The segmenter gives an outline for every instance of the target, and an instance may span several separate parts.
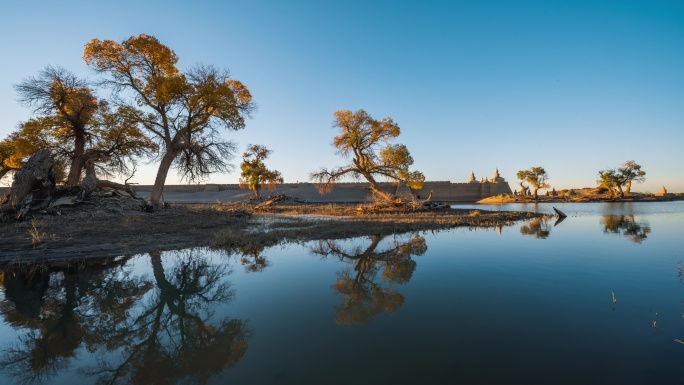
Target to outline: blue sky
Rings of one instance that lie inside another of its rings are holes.
[[[3,54],[0,81],[0,137],[4,137],[31,114],[17,102],[13,85],[48,65],[61,66],[90,79],[98,78],[82,61],[83,45],[93,38],[120,40],[142,33],[153,35],[177,53],[181,69],[203,62],[227,69],[250,89],[259,108],[244,130],[226,133],[226,138],[236,141],[241,153],[249,143],[262,144],[275,151],[266,164],[281,171],[287,182],[306,181],[311,170],[344,164],[331,147],[333,111],[364,109],[377,119],[390,116],[403,128],[398,141],[407,145],[415,160],[414,168],[423,172],[428,180],[466,181],[472,169],[478,177],[492,175],[496,166],[511,183],[517,170],[543,165],[556,189],[594,186],[597,172],[633,159],[647,172],[647,183],[635,186],[636,191],[658,192],[663,184],[671,191],[684,191],[684,37],[684,2],[678,1],[348,1],[168,1],[161,2],[25,1],[0,4],[0,50]],[[143,167],[134,180],[142,184],[152,183],[157,164]],[[236,183],[239,176],[236,172],[214,175],[209,182]],[[170,174],[167,184],[179,183],[175,174]]]

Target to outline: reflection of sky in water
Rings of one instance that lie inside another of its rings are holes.
[[[578,203],[519,203],[498,205],[494,204],[452,204],[452,208],[476,208],[481,210],[502,211],[529,211],[547,213],[553,214],[553,205],[562,210],[566,215],[571,216],[593,215],[597,214],[601,215],[618,214],[624,215],[639,214],[672,214],[684,211],[684,201],[675,201],[673,202],[651,202],[647,203],[629,202],[600,202]]]
[[[235,366],[209,379],[209,383],[450,383],[458,380],[464,383],[679,383],[684,346],[673,341],[684,338],[684,287],[677,276],[677,263],[684,259],[681,236],[684,225],[684,206],[678,202],[663,204],[630,204],[616,223],[635,223],[651,229],[639,244],[622,232],[606,232],[606,216],[620,212],[611,204],[582,204],[577,214],[572,213],[576,205],[560,206],[570,217],[556,227],[550,219],[545,239],[521,234],[523,223],[501,229],[461,229],[422,233],[427,250],[409,255],[415,266],[405,280],[383,277],[382,271],[397,255],[382,254],[387,264],[378,264],[374,282],[378,288],[401,294],[402,303],[373,313],[365,325],[359,322],[336,323],[339,309],[346,297],[335,290],[336,281],[347,271],[354,277],[356,260],[329,253],[312,254],[317,242],[266,249],[263,254],[270,264],[261,271],[249,272],[237,256],[227,257],[218,252],[203,251],[204,258],[212,265],[230,267],[230,273],[223,278],[234,292],[234,299],[212,307],[211,323],[225,318],[245,320],[250,331],[246,350]],[[381,253],[409,243],[415,235],[383,237],[375,246],[371,238],[337,241],[336,246],[352,256],[356,250]],[[152,278],[153,270],[148,255],[133,258],[127,265],[132,276]],[[74,370],[94,362],[81,347],[79,359],[72,359],[69,374],[48,383],[74,383]],[[5,346],[16,338],[15,330],[0,322],[0,345]],[[162,260],[166,270],[185,257],[180,253],[165,253]],[[614,307],[610,298],[613,290],[618,301]]]

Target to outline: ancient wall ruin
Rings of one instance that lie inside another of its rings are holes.
[[[426,181],[422,189],[411,191],[405,186],[397,186],[392,183],[379,183],[386,192],[399,196],[408,197],[413,193],[420,199],[427,199],[432,191],[432,200],[451,202],[474,202],[492,196],[513,193],[505,179],[500,177],[497,170],[493,178],[477,180],[472,173],[469,182],[461,183],[453,183],[449,181]],[[275,190],[263,190],[262,194],[281,193],[302,198],[312,202],[362,202],[368,200],[370,193],[368,189],[368,183],[359,182],[337,183],[331,194],[321,195],[316,191],[314,183],[287,183],[280,186]],[[249,190],[241,189],[238,184],[188,184],[184,185],[166,185],[164,189],[165,196],[171,201],[196,201],[209,202],[247,199],[252,194]],[[152,185],[132,185],[133,189],[139,192],[144,196],[151,191]],[[0,188],[0,196],[4,196],[10,188]]]
[[[474,202],[492,196],[507,194],[512,194],[512,190],[504,178],[500,177],[497,170],[492,179],[483,178],[478,182],[471,173],[470,181],[463,183],[453,183],[449,181],[426,181],[422,189],[411,191],[419,199],[427,199],[432,191],[432,200],[451,202]],[[365,202],[369,197],[368,183],[362,182],[350,182],[348,183],[337,183],[330,194],[321,195],[317,192],[313,183],[286,183],[273,190],[263,190],[261,194],[282,193],[289,195],[303,197],[312,202]],[[167,185],[164,189],[164,193],[219,193],[221,197],[235,196],[235,198],[246,197],[252,194],[247,190],[241,189],[238,184],[196,184],[194,185]],[[412,193],[407,187],[388,182],[381,182],[380,186],[384,191],[399,196],[408,196]],[[151,191],[152,186],[138,185],[133,188],[140,192],[147,192]]]

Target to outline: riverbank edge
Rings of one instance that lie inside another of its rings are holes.
[[[95,217],[88,215],[37,215],[23,222],[0,222],[0,265],[44,263],[71,263],[96,258],[127,256],[152,252],[201,247],[220,249],[233,253],[244,247],[263,247],[292,242],[299,243],[324,239],[334,239],[453,229],[459,227],[482,228],[501,228],[534,218],[551,215],[520,211],[507,212],[467,209],[450,209],[422,212],[389,212],[355,215],[357,205],[341,204],[317,205],[298,205],[291,208],[279,207],[270,211],[249,213],[232,205],[222,204],[202,205],[176,205],[150,213],[132,211],[103,213]],[[268,233],[267,238],[258,235]]]
[[[532,197],[518,196],[503,196],[489,197],[475,202],[478,204],[499,204],[522,203],[582,203],[605,202],[613,202],[617,203],[624,202],[656,202],[679,201],[684,200],[684,195],[676,194],[670,194],[667,196],[657,196],[635,195],[623,198],[612,198],[604,196],[539,196],[536,200]]]

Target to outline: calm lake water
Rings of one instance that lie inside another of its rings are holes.
[[[238,255],[201,249],[111,259],[86,266],[36,268],[31,271],[3,270],[0,298],[0,383],[89,384],[195,384],[513,384],[680,384],[684,382],[684,341],[684,301],[684,286],[681,263],[684,259],[684,202],[556,205],[569,216],[562,222],[536,220],[501,229],[467,229],[289,245]],[[551,212],[551,206],[542,205],[460,206],[494,210],[522,210]]]

